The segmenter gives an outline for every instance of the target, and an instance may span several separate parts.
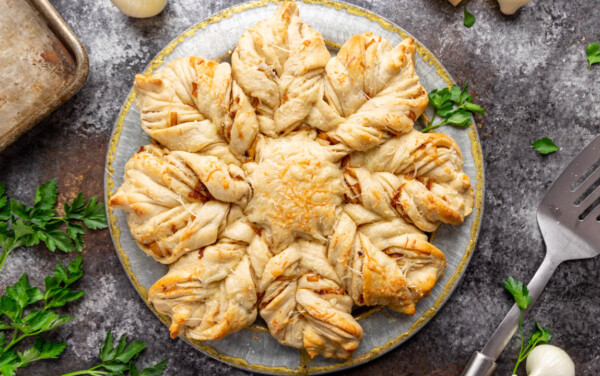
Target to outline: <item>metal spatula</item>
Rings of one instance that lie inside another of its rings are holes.
[[[538,223],[547,248],[545,259],[528,286],[533,305],[546,285],[558,265],[563,261],[590,258],[600,255],[600,135],[585,148],[563,172],[549,190],[539,206],[537,214]],[[481,352],[475,352],[462,376],[490,376],[496,368],[496,360],[516,331],[519,320],[519,308],[515,304],[498,327]]]

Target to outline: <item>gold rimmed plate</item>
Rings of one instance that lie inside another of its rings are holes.
[[[269,374],[319,374],[342,370],[371,360],[396,347],[413,335],[434,316],[449,297],[465,270],[476,243],[483,207],[483,192],[484,188],[482,155],[476,129],[473,125],[467,130],[443,127],[438,130],[453,137],[461,148],[464,158],[464,172],[470,177],[475,193],[475,210],[461,226],[440,226],[432,242],[446,254],[447,266],[444,277],[437,283],[430,295],[418,304],[414,316],[408,316],[380,307],[355,312],[364,331],[364,337],[352,359],[345,361],[330,360],[319,357],[311,360],[305,352],[280,345],[268,332],[263,323],[259,322],[222,340],[204,342],[186,340],[205,354],[236,367]],[[257,22],[271,16],[278,4],[274,1],[264,0],[243,4],[223,11],[201,22],[185,32],[164,48],[149,64],[146,73],[150,73],[174,59],[191,55],[214,59],[226,57],[234,49],[241,34]],[[400,27],[373,13],[351,5],[327,0],[297,1],[301,18],[321,33],[331,48],[341,45],[353,35],[368,31],[385,37],[395,45],[410,35]],[[125,163],[142,146],[151,140],[141,129],[139,113],[135,105],[135,95],[132,90],[122,108],[114,128],[107,156],[105,182],[106,203],[122,183]],[[150,286],[167,272],[167,267],[156,262],[141,251],[131,236],[123,212],[107,207],[111,234],[119,257],[127,274],[143,300],[156,313],[148,302],[147,292]],[[426,91],[450,85],[452,81],[445,69],[431,53],[417,41],[416,70]],[[170,321],[168,317],[156,314],[167,326]]]

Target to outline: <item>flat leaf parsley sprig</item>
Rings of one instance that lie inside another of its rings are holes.
[[[440,90],[436,89],[432,90],[429,94],[429,105],[433,107],[434,113],[427,127],[422,129],[421,132],[427,132],[447,124],[465,128],[471,124],[471,114],[476,113],[481,115],[485,115],[485,109],[476,104],[472,103],[473,97],[467,92],[468,86],[468,81],[462,89],[457,85],[453,85],[451,89],[445,88]],[[437,116],[442,116],[444,120],[436,124],[434,122]]]
[[[57,198],[57,181],[53,179],[37,187],[33,207],[30,207],[14,199],[9,200],[5,193],[5,184],[0,182],[0,248],[2,252],[0,256],[0,270],[11,251],[22,246],[32,246],[44,242],[51,251],[58,249],[65,252],[81,251],[83,247],[83,236],[86,232],[86,227],[93,230],[107,228],[107,223],[104,211],[104,205],[98,202],[97,197],[92,197],[87,203],[82,193],[78,194],[72,202],[64,204],[64,216],[58,216],[55,209]]]
[[[166,359],[154,365],[139,371],[135,363],[136,357],[147,347],[146,343],[136,340],[127,344],[127,335],[123,335],[119,340],[115,348],[112,332],[108,331],[103,345],[99,351],[99,355],[101,363],[87,370],[77,371],[62,375],[63,376],[89,375],[94,376],[102,376],[106,375],[123,376],[128,372],[128,376],[158,376],[163,374],[168,362]]]
[[[550,330],[544,329],[536,321],[536,329],[529,335],[527,346],[524,346],[523,323],[523,312],[531,305],[532,298],[529,294],[528,288],[521,282],[511,277],[509,277],[504,283],[505,288],[511,294],[520,310],[519,326],[521,341],[519,355],[512,374],[515,375],[519,366],[527,357],[532,350],[538,345],[547,343],[551,340]]]
[[[13,348],[23,340],[54,329],[72,320],[73,317],[60,315],[52,310],[84,296],[84,291],[71,290],[71,286],[82,277],[82,258],[79,254],[76,259],[65,267],[60,262],[54,270],[54,275],[44,278],[45,292],[29,284],[27,275],[23,274],[16,284],[6,287],[6,295],[0,296],[0,315],[2,319],[0,323],[0,371],[3,376],[14,376],[17,369],[27,366],[33,362],[44,359],[57,358],[64,350],[67,344],[63,343],[45,342],[39,337],[32,347],[22,352],[17,351]],[[35,304],[42,309],[34,308]]]
[[[0,375],[5,376],[15,376],[18,369],[25,367],[36,361],[57,358],[66,349],[66,342],[46,342],[38,337],[33,346],[21,352],[15,349],[25,338],[37,336],[70,322],[74,317],[58,315],[54,310],[80,298],[84,295],[84,291],[72,289],[72,285],[83,277],[82,256],[78,255],[76,259],[65,267],[60,262],[55,269],[53,275],[45,278],[45,292],[30,285],[26,273],[21,277],[15,285],[6,287],[6,295],[0,296]],[[122,336],[114,348],[112,333],[109,331],[100,352],[101,363],[87,370],[73,372],[62,376],[86,375],[97,376],[111,375],[123,376],[127,373],[131,376],[157,376],[162,375],[167,365],[167,359],[139,371],[134,360],[146,347],[145,343],[135,340],[128,344],[127,335]]]

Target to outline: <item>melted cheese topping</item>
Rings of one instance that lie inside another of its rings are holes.
[[[249,179],[254,190],[254,194],[246,209],[249,220],[262,225],[270,232],[276,249],[290,242],[299,234],[306,234],[316,239],[325,241],[327,236],[331,235],[336,221],[336,210],[342,202],[343,188],[343,179],[339,164],[332,162],[330,152],[304,132],[289,137],[280,139],[265,138],[261,148],[259,161],[250,168]]]

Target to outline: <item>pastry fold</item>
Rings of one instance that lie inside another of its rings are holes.
[[[284,2],[277,9],[271,18],[261,21],[243,33],[232,56],[232,70],[234,79],[246,94],[255,108],[261,132],[272,137],[291,132],[304,122],[312,112],[315,103],[322,98],[324,91],[325,67],[331,56],[320,33],[316,32],[300,19],[297,7],[294,2]]]
[[[249,150],[258,132],[258,122],[254,110],[245,94],[232,79],[231,68],[228,63],[220,63],[198,57],[185,57],[174,60],[152,75],[136,75],[134,87],[137,98],[136,104],[140,113],[142,129],[151,137],[170,149],[191,152],[200,152],[216,148],[229,147],[238,160],[246,160],[249,156]]]
[[[326,67],[327,80],[323,99],[317,106],[318,110],[309,123],[327,132],[327,136],[345,145],[352,150],[367,150],[394,136],[405,134],[413,129],[414,122],[424,111],[428,103],[428,95],[420,83],[414,65],[416,47],[412,38],[405,39],[398,46],[393,47],[390,42],[380,36],[369,33],[352,36],[342,47],[336,56],[329,61]]]

